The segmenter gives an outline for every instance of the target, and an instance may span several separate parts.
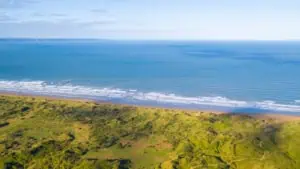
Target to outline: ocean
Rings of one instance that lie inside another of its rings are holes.
[[[0,92],[4,92],[89,99],[119,103],[152,106],[218,110],[230,112],[260,113],[262,112],[283,113],[300,115],[300,42],[294,41],[124,41],[102,40],[61,40],[3,39],[0,42]]]

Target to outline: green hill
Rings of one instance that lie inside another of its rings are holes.
[[[120,169],[134,168],[179,169],[283,169],[300,168],[300,121],[295,121],[280,123],[274,120],[258,119],[245,115],[217,114],[202,112],[195,112],[157,108],[148,108],[97,103],[80,101],[57,100],[38,97],[0,96],[0,168],[9,169]]]

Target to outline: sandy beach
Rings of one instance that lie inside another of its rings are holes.
[[[0,96],[15,96],[26,97],[43,99],[50,100],[58,100],[76,102],[93,102],[99,104],[107,104],[120,105],[133,107],[137,107],[153,109],[161,109],[168,110],[183,111],[187,113],[200,113],[198,112],[210,113],[219,115],[226,114],[241,115],[245,115],[253,117],[257,119],[264,120],[273,120],[277,123],[287,122],[296,121],[300,121],[300,116],[294,115],[281,114],[269,112],[249,113],[242,112],[232,113],[225,112],[213,110],[206,110],[190,109],[172,108],[168,107],[148,106],[130,104],[126,104],[116,103],[104,101],[99,101],[88,99],[76,98],[72,98],[60,96],[47,96],[35,95],[20,93],[6,92],[2,92],[1,91]]]

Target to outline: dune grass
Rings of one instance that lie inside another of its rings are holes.
[[[108,169],[146,168],[167,169],[220,169],[285,169],[300,168],[300,121],[278,122],[271,119],[258,119],[246,115],[216,114],[205,112],[194,112],[156,108],[149,108],[97,103],[81,101],[59,100],[43,98],[18,96],[0,96],[0,168],[10,169],[14,168],[21,169]]]

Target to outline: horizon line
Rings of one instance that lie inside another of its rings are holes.
[[[45,37],[41,38],[29,37],[0,37],[0,40],[88,40],[115,41],[300,41],[300,39],[149,39],[143,39],[131,38],[133,39],[125,38],[127,39],[123,38],[118,39],[116,38],[74,38],[76,37],[72,38],[61,37],[63,38],[55,37]]]

